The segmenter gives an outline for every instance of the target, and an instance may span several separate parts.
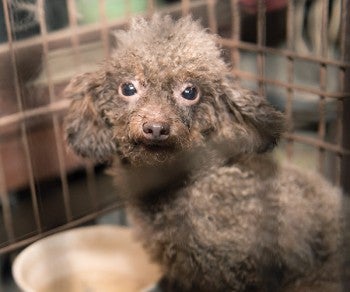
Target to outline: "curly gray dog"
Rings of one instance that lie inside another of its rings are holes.
[[[65,90],[65,96],[73,100],[65,121],[66,138],[71,148],[79,155],[99,161],[113,161],[111,171],[121,192],[138,236],[153,259],[162,266],[164,274],[161,284],[165,291],[341,291],[341,285],[342,195],[322,178],[288,165],[279,165],[273,158],[270,150],[275,146],[284,128],[284,117],[261,97],[236,85],[216,45],[216,38],[189,17],[174,21],[169,17],[154,16],[151,20],[134,19],[128,31],[117,31],[116,36],[118,44],[111,57],[98,71],[77,76]]]

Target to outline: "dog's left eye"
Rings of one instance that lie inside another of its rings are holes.
[[[127,96],[132,96],[136,94],[137,92],[137,90],[134,84],[129,82],[130,83],[125,83],[121,85],[120,90],[122,95]]]
[[[178,103],[185,106],[191,106],[195,104],[200,100],[201,94],[200,88],[190,82],[185,83],[181,84],[174,88],[174,96]]]
[[[195,100],[198,96],[198,91],[196,87],[192,86],[189,86],[187,87],[182,91],[181,96],[186,99],[191,101]]]

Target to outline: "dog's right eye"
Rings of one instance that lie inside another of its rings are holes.
[[[137,90],[134,84],[130,82],[128,83],[123,83],[120,88],[120,93],[124,96],[132,96],[136,94],[137,92]]]

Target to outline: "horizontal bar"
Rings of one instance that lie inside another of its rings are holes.
[[[350,149],[346,149],[336,144],[334,144],[315,138],[297,134],[293,133],[284,133],[283,136],[284,138],[298,142],[299,142],[320,148],[321,149],[327,150],[343,156],[348,155],[350,155]]]
[[[317,56],[298,53],[287,49],[279,49],[260,45],[244,42],[240,40],[222,38],[218,40],[220,45],[231,48],[238,48],[243,50],[252,51],[258,53],[268,53],[278,55],[283,57],[303,60],[308,61],[316,62],[321,64],[337,66],[343,68],[350,68],[350,62],[343,62],[328,58],[317,57]]]
[[[311,88],[307,86],[304,86],[281,81],[273,79],[263,78],[247,72],[239,70],[233,69],[233,73],[237,75],[239,77],[256,81],[260,81],[285,88],[303,92],[308,93],[314,94],[318,96],[322,96],[332,98],[340,99],[350,98],[350,92],[328,92]]]
[[[45,106],[38,107],[34,109],[30,109],[22,112],[19,112],[12,114],[6,116],[0,117],[0,128],[16,123],[19,123],[27,119],[28,119],[40,116],[47,115],[60,112],[66,110],[69,106],[71,102],[72,101],[68,99],[64,99],[59,101],[51,103]]]
[[[63,45],[64,48],[71,40],[72,34],[75,35],[82,41],[84,36],[91,41],[91,38],[93,38],[95,42],[96,38],[100,36],[101,26],[100,22],[91,24],[80,25],[76,27],[70,28],[68,27],[54,32],[50,32],[47,36],[44,37],[40,35],[35,36],[22,40],[15,41],[14,44],[15,49],[26,49],[29,47],[41,46],[44,41],[48,42],[50,49],[56,49],[62,47],[62,42],[68,42]],[[157,11],[162,14],[172,14],[181,13],[181,4],[172,4],[164,7],[160,7]],[[109,20],[106,26],[108,29],[112,29],[121,28],[129,22],[127,17],[122,18],[114,20]],[[189,8],[193,13],[197,9],[205,8],[206,7],[205,3],[201,0],[196,0],[194,1],[189,1]],[[4,44],[0,44],[0,56],[5,53],[9,52],[8,46],[5,42]]]
[[[53,234],[72,228],[76,227],[92,220],[102,215],[117,209],[121,208],[122,206],[121,202],[115,202],[93,213],[90,213],[80,218],[60,226],[38,234],[31,236],[31,237],[7,244],[3,244],[0,248],[0,255],[13,251],[17,249],[22,248],[38,240]]]

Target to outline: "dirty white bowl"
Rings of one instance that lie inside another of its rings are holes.
[[[13,275],[18,286],[25,292],[93,292],[97,291],[110,292],[133,292],[140,291],[156,282],[160,277],[159,267],[150,263],[147,256],[140,245],[134,241],[129,228],[110,226],[106,225],[78,228],[53,235],[38,241],[22,251],[15,260],[13,267]]]

